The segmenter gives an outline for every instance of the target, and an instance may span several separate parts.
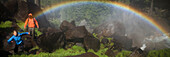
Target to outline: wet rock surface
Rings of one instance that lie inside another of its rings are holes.
[[[80,38],[86,38],[84,37],[88,36],[89,33],[88,32],[85,27],[86,26],[80,26],[76,27],[72,29],[70,29],[65,32],[66,38],[67,40],[71,39]]]
[[[2,18],[2,21],[9,20],[18,20],[25,21],[28,16],[28,13],[33,13],[33,15],[34,17],[36,13],[41,12],[42,12],[41,8],[35,4],[30,3],[20,0],[9,0],[7,1],[2,4],[0,4],[2,10],[0,10],[1,14],[0,13],[0,18]],[[40,17],[38,17],[36,18],[38,22],[40,27],[43,28],[50,27],[51,25],[50,24],[46,19],[45,15],[41,14],[43,15]]]
[[[67,21],[65,20],[61,23],[60,28],[63,32],[64,32],[70,29],[76,28],[75,27],[75,26]]]
[[[64,48],[65,42],[65,36],[63,32],[58,30],[54,28],[49,28],[46,33],[44,33],[38,37],[38,46],[41,48],[43,48],[41,49],[47,52],[51,52],[55,51],[55,50],[60,48]]]
[[[0,9],[1,7],[0,14],[1,12],[0,17],[1,18],[0,21],[2,21],[11,20],[11,21],[13,20],[9,18],[13,16],[5,6],[1,3],[0,4]]]
[[[87,50],[89,49],[93,49],[96,53],[100,48],[100,41],[97,39],[93,37],[87,37],[85,38],[84,39],[84,44]]]
[[[123,49],[125,49],[125,50],[130,50],[132,48],[132,40],[128,38],[126,36],[113,36],[113,38],[115,40],[115,42],[119,43],[119,45],[121,45]],[[117,45],[118,45],[118,44]]]
[[[134,48],[133,52],[128,56],[131,57],[146,57],[146,52],[142,50],[139,48]]]
[[[115,57],[116,53],[115,53],[110,49],[109,49],[104,53],[109,57]]]
[[[23,47],[24,45],[24,51],[28,52],[30,52],[28,51],[37,45],[33,38],[29,35],[24,35],[23,34],[22,39],[24,43]]]
[[[101,43],[104,44],[104,45],[109,43],[109,40],[105,38],[101,40]]]
[[[96,38],[93,37],[92,34],[89,33],[85,27],[86,26],[75,26],[71,23],[70,23],[67,21],[63,21],[60,27],[60,28],[65,34],[67,43],[68,42],[74,42],[75,44],[78,43],[83,43],[85,48],[87,49],[85,50],[92,49],[95,51],[98,51],[100,48],[100,41]],[[68,26],[69,25],[71,26]]]

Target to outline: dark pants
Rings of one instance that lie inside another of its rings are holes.
[[[14,52],[17,53],[18,53],[18,52],[19,47],[23,52],[24,47],[22,42],[21,44],[17,45],[15,45]]]
[[[32,39],[33,41],[35,39],[36,41],[35,36],[35,28],[28,28],[28,32],[29,30],[31,37],[32,35]]]

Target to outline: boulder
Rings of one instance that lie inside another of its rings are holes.
[[[109,40],[105,38],[104,37],[101,41],[102,45],[103,43],[104,45],[109,43]]]
[[[89,35],[88,31],[86,30],[84,26],[80,26],[76,27],[72,29],[70,29],[65,32],[64,32],[66,37],[67,45],[71,45],[72,46],[76,44],[77,43],[82,43],[83,45],[84,41],[84,38]],[[69,42],[72,42],[74,44],[69,44]]]
[[[65,36],[63,32],[61,31],[56,30],[58,29],[52,28],[51,29],[49,28],[46,33],[44,33],[38,37],[38,41],[37,42],[39,47],[43,49],[42,50],[47,52],[51,52],[55,51],[55,50],[60,48],[64,48],[65,44]]]
[[[116,36],[112,36],[114,40],[115,45],[119,45],[119,46],[123,48],[121,49],[130,50],[132,47],[132,39],[127,38],[129,37],[123,36],[118,36],[114,35]]]
[[[72,29],[70,29],[65,32],[66,38],[67,40],[71,39],[80,38],[86,38],[84,37],[88,36],[89,32],[86,30],[85,26],[79,26],[77,27],[76,27]]]
[[[139,48],[137,48],[134,50],[133,51],[129,56],[130,57],[146,57],[146,53],[142,50]]]
[[[100,42],[97,38],[91,37],[87,37],[85,38],[84,39],[84,43],[86,50],[91,49],[93,49],[96,53],[100,48]]]
[[[13,43],[9,44],[8,45],[7,40],[13,35],[11,34],[9,35],[8,35],[6,39],[3,40],[3,49],[6,51],[10,51],[15,48],[15,44],[16,46],[15,41]]]
[[[74,43],[73,45],[77,44],[76,43],[80,43],[84,44],[84,46],[87,52],[88,49],[93,49],[94,51],[98,51],[100,48],[100,41],[96,38],[93,37],[92,34],[89,33],[85,27],[86,26],[75,26],[72,24],[66,21],[63,21],[60,27],[60,28],[65,34],[67,43],[72,42]]]
[[[71,20],[71,24],[75,26],[76,26],[75,21],[74,19],[72,22]]]
[[[122,49],[122,44],[119,42],[115,40],[111,41],[115,44],[113,45],[108,49],[115,50],[121,51],[123,48]]]
[[[115,57],[115,55],[119,52],[113,52],[113,50],[109,49],[104,53],[109,57]]]
[[[60,28],[63,32],[64,32],[70,29],[72,29],[76,27],[77,26],[75,26],[67,21],[65,20],[61,23]]]
[[[22,39],[24,43],[23,47],[24,45],[24,51],[30,52],[29,51],[29,50],[38,45],[36,43],[30,35],[24,35],[23,34]]]

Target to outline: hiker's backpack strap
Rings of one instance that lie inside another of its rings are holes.
[[[36,20],[34,17],[33,20],[34,23],[36,29],[37,27],[35,22]]]
[[[37,19],[33,18],[34,20],[33,21],[35,25],[35,20]]]
[[[28,32],[28,27],[29,23],[28,25],[29,19],[30,18],[27,18],[27,22],[26,29]]]
[[[29,19],[30,18],[26,18],[28,19],[27,25],[28,25]]]
[[[37,27],[35,21],[37,19],[33,18],[33,20],[35,27]],[[28,23],[30,18],[26,18],[28,19],[27,25]]]
[[[35,18],[33,18],[33,21],[35,25]],[[28,19],[27,17],[28,21],[27,24],[29,21],[29,17]]]

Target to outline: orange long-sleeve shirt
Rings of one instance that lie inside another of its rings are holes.
[[[25,22],[24,28],[26,28],[27,24],[28,23],[28,27],[31,28],[35,28],[35,24],[37,24],[36,25],[38,29],[39,27],[37,20],[34,18],[31,19],[30,17],[28,22],[28,19],[28,17]],[[34,21],[35,23],[34,25]]]

